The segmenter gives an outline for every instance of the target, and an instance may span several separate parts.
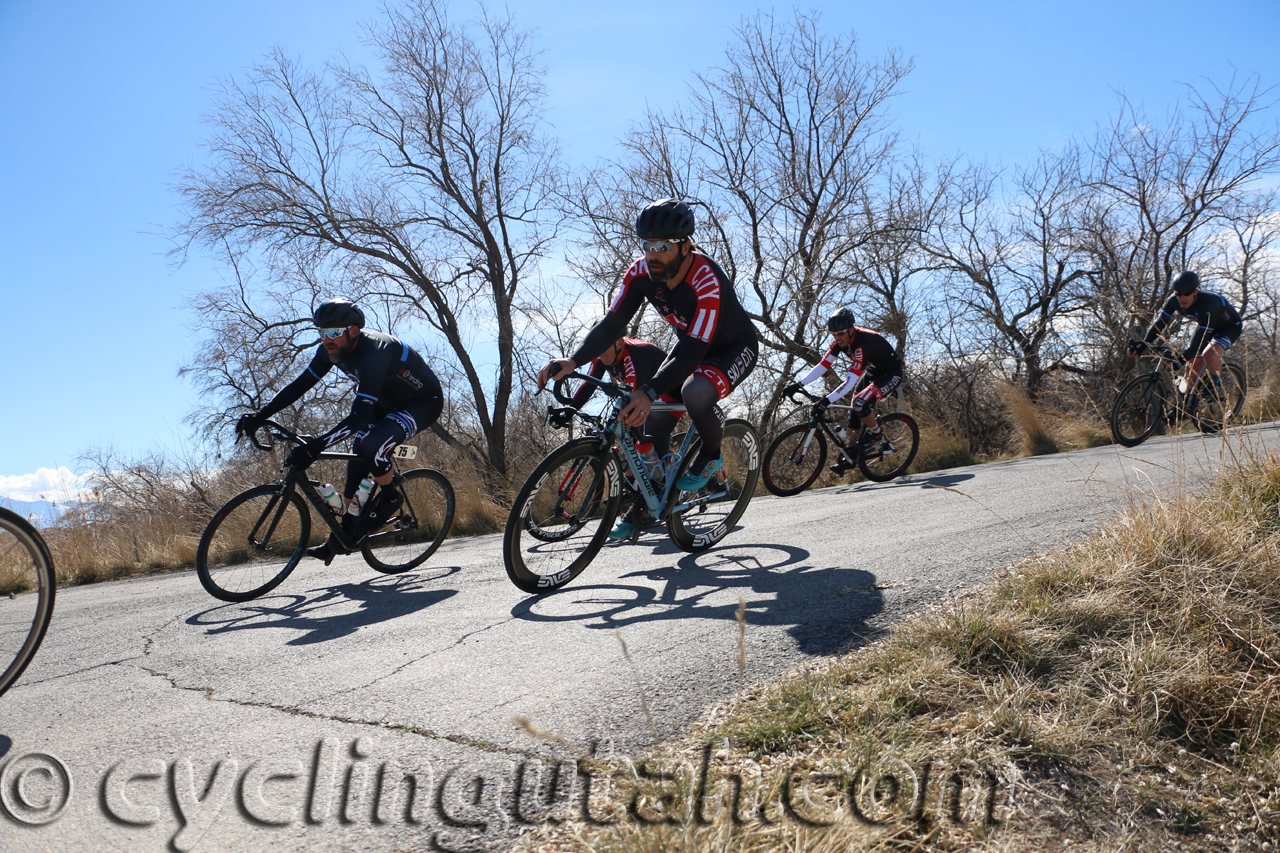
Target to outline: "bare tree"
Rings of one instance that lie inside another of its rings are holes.
[[[378,74],[336,63],[314,73],[278,51],[248,73],[247,81],[226,83],[214,113],[210,164],[184,172],[179,187],[189,214],[177,230],[183,246],[229,247],[234,256],[260,256],[271,283],[266,292],[207,299],[202,307],[211,317],[250,318],[263,333],[283,332],[288,321],[307,313],[323,292],[392,305],[391,312],[424,323],[446,346],[470,401],[471,417],[454,421],[446,436],[501,478],[507,474],[506,432],[512,386],[517,293],[535,281],[538,266],[556,237],[560,219],[546,204],[561,195],[562,172],[555,143],[543,131],[543,72],[525,34],[507,18],[489,18],[454,26],[438,0],[412,0],[401,7],[385,7],[383,22],[368,29],[366,39],[381,52],[384,69]],[[229,404],[246,403],[246,390],[229,377],[247,372],[201,359],[190,367]],[[224,355],[256,370],[248,347]],[[486,368],[482,356],[491,353],[497,367]]]
[[[1115,119],[1099,129],[1091,146],[1090,174],[1086,178],[1091,194],[1089,211],[1082,221],[1082,240],[1099,271],[1089,304],[1096,338],[1118,346],[1145,326],[1168,294],[1168,282],[1178,271],[1212,264],[1211,246],[1221,232],[1230,230],[1235,212],[1252,206],[1248,200],[1265,192],[1261,182],[1280,168],[1280,138],[1273,120],[1267,120],[1275,103],[1255,78],[1241,82],[1233,79],[1225,89],[1211,85],[1204,91],[1191,86],[1163,120],[1155,120],[1123,96]]]
[[[1065,340],[1067,318],[1083,306],[1073,284],[1090,274],[1081,265],[1089,259],[1077,244],[1075,227],[1082,198],[1077,152],[1071,147],[1059,153],[1042,152],[1039,158],[1014,173],[1009,193],[1002,193],[1001,173],[981,165],[968,167],[954,174],[945,169],[938,184],[950,186],[950,215],[937,221],[924,240],[924,249],[945,272],[945,293],[959,313],[966,315],[974,338],[986,341],[986,358],[1013,363],[1013,375],[1033,401],[1039,396],[1046,374],[1070,365],[1071,348]]]
[[[596,225],[579,265],[590,277],[599,278],[621,260],[616,241],[633,239],[630,224],[639,206],[654,197],[675,196],[691,201],[699,217],[698,239],[735,280],[740,297],[762,333],[762,358],[753,380],[768,376],[764,406],[757,400],[752,412],[767,428],[781,388],[801,364],[819,358],[819,319],[848,300],[861,284],[853,255],[878,231],[876,185],[892,164],[897,138],[890,128],[886,104],[912,65],[893,52],[877,62],[860,59],[854,37],[824,34],[816,15],[797,14],[793,22],[781,23],[769,14],[759,14],[738,25],[719,70],[699,76],[684,104],[666,113],[654,109],[624,143],[628,156],[591,180],[576,201]]]

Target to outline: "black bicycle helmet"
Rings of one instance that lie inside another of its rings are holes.
[[[340,297],[326,301],[316,308],[313,317],[313,323],[318,328],[343,328],[351,326],[364,327],[365,323],[365,318],[360,308],[350,299]]]
[[[1188,295],[1192,293],[1200,287],[1200,278],[1194,271],[1183,271],[1172,280],[1171,285],[1175,293],[1182,295]]]
[[[695,227],[695,220],[692,209],[685,203],[672,197],[651,202],[638,216],[636,222],[636,234],[641,239],[671,239],[682,240],[687,239],[693,234]]]
[[[833,333],[846,330],[851,328],[855,325],[853,312],[846,307],[841,309],[829,318],[826,325],[828,331]]]

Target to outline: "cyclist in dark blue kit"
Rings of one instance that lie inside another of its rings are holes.
[[[354,436],[352,451],[361,458],[349,462],[343,497],[349,507],[361,480],[370,473],[381,487],[391,484],[393,477],[390,454],[396,446],[434,423],[444,408],[442,392],[438,378],[417,352],[391,335],[364,330],[365,318],[359,307],[349,299],[336,298],[319,305],[312,318],[322,339],[308,368],[258,411],[245,414],[236,424],[237,434],[252,434],[269,418],[296,402],[335,366],[357,383],[351,413],[325,434],[294,448],[286,461],[290,465],[310,466],[327,447]],[[362,513],[359,534],[366,534],[378,528],[396,513],[402,500],[399,490],[383,488]],[[329,563],[339,548],[332,540],[307,552],[312,556]]]
[[[686,492],[701,489],[724,468],[721,450],[724,428],[716,403],[731,393],[756,367],[759,346],[755,327],[738,300],[732,281],[716,262],[702,252],[692,239],[696,221],[689,205],[676,199],[662,199],[647,206],[636,219],[636,231],[644,254],[631,265],[605,317],[590,330],[579,349],[570,358],[553,361],[538,373],[538,387],[564,376],[599,355],[620,336],[636,313],[648,302],[674,329],[678,343],[653,377],[633,391],[620,417],[631,427],[644,425],[660,458],[669,454],[671,435],[680,416],[669,413],[649,414],[654,400],[683,402],[702,443],[693,464],[674,486]],[[628,534],[625,518],[614,532],[618,538]]]
[[[1209,369],[1217,399],[1223,399],[1221,381],[1222,355],[1236,342],[1243,330],[1242,320],[1237,310],[1221,295],[1200,290],[1200,278],[1194,271],[1183,271],[1172,280],[1172,293],[1139,346],[1128,349],[1130,357],[1139,355],[1150,344],[1157,341],[1176,313],[1196,320],[1197,327],[1190,344],[1183,355],[1187,363],[1180,392],[1186,393],[1193,388],[1203,366]]]

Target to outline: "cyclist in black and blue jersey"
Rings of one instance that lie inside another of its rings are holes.
[[[1173,292],[1148,331],[1140,347],[1132,347],[1127,351],[1131,357],[1140,355],[1147,345],[1155,342],[1172,320],[1175,313],[1195,320],[1197,325],[1191,342],[1183,354],[1186,365],[1181,392],[1185,393],[1193,387],[1202,369],[1207,365],[1219,399],[1222,399],[1221,384],[1222,356],[1238,339],[1243,330],[1242,320],[1237,310],[1221,295],[1200,290],[1200,278],[1194,271],[1183,271],[1173,278],[1171,285]]]
[[[343,497],[349,507],[361,480],[368,474],[381,486],[389,485],[393,478],[390,454],[396,446],[434,423],[443,410],[443,392],[436,375],[417,352],[393,336],[364,329],[365,316],[351,299],[335,298],[320,304],[312,318],[322,339],[308,368],[261,409],[244,414],[235,425],[237,434],[252,434],[268,419],[297,401],[335,367],[357,383],[350,415],[322,435],[293,449],[286,463],[307,467],[328,447],[353,436],[352,452],[361,458],[349,462]],[[398,511],[402,499],[399,490],[383,488],[363,513],[359,535],[375,530]],[[339,548],[333,540],[308,551],[310,555],[329,563]]]

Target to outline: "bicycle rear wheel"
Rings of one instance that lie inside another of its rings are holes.
[[[1164,422],[1167,401],[1158,376],[1152,372],[1138,376],[1125,385],[1116,399],[1111,415],[1111,427],[1113,436],[1118,443],[1130,447],[1140,444],[1153,434]]]
[[[602,547],[619,510],[622,475],[614,454],[601,449],[599,440],[588,438],[571,442],[550,453],[534,470],[517,494],[505,526],[503,540],[504,565],[512,583],[523,591],[534,594],[546,593],[566,584],[583,571]]]
[[[883,483],[903,474],[914,459],[919,447],[919,429],[913,418],[905,413],[896,412],[878,416],[877,421],[883,431],[882,444],[863,453],[858,460],[859,470],[870,480]]]
[[[1215,433],[1235,423],[1244,404],[1245,390],[1244,370],[1234,363],[1224,363],[1220,376],[1220,385],[1215,385],[1208,376],[1202,376],[1198,382],[1194,396],[1188,403],[1189,413],[1203,432]]]
[[[280,484],[269,484],[250,489],[233,498],[216,513],[204,531],[197,549],[195,561],[197,575],[203,587],[214,597],[224,601],[239,602],[253,599],[275,588],[292,572],[304,555],[310,532],[310,514],[301,496],[292,490],[283,501]]]
[[[383,574],[398,574],[419,566],[433,554],[447,536],[453,521],[455,509],[455,496],[451,483],[441,472],[428,469],[414,469],[399,476],[394,484],[400,491],[403,499],[397,515],[390,519],[384,527],[368,536],[361,544],[361,553],[367,564]]]
[[[696,552],[710,548],[724,538],[745,511],[753,495],[760,476],[761,458],[759,438],[753,426],[747,420],[731,419],[726,422],[721,449],[725,461],[721,474],[712,478],[703,489],[692,492],[678,492],[669,499],[674,503],[688,503],[701,500],[707,500],[679,513],[671,513],[668,519],[668,532],[673,543],[683,551]],[[692,463],[702,439],[696,438],[675,477],[682,475]]]
[[[809,488],[822,473],[827,454],[826,437],[822,430],[815,425],[801,424],[790,428],[781,433],[772,443],[765,454],[762,473],[765,487],[772,494],[780,496],[792,496]]]
[[[20,516],[0,507],[0,667],[0,694],[5,693],[23,673],[40,647],[52,617],[56,591],[55,571],[47,545],[37,530]]]

